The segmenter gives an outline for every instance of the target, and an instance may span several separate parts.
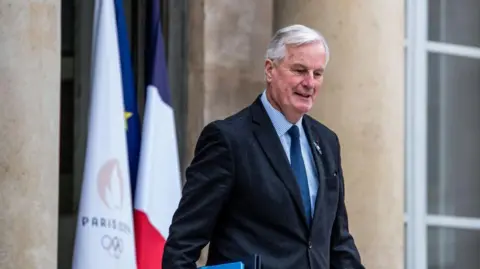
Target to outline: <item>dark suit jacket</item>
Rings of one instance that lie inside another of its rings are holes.
[[[309,139],[318,171],[319,187],[313,220],[310,229],[307,225],[299,189],[280,141],[259,97],[253,104],[236,114],[224,120],[212,122],[204,128],[199,138],[192,163],[186,170],[186,181],[179,206],[173,218],[163,255],[163,269],[189,269],[196,268],[195,263],[203,247],[210,242],[207,265],[243,260],[256,253],[261,256],[263,269],[301,269],[305,268],[320,269],[358,269],[363,268],[353,239],[349,232],[347,214],[344,202],[344,183],[342,173],[339,142],[335,133],[309,116],[304,116],[303,124]],[[320,146],[321,151],[316,150],[314,143]]]

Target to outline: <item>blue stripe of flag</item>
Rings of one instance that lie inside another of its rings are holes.
[[[123,0],[115,0],[115,6],[120,57],[121,64],[123,91],[126,117],[128,113],[129,116],[126,120],[126,130],[130,175],[132,195],[135,191],[138,166],[141,134],[136,92],[130,50],[126,21],[123,5]]]
[[[148,48],[146,57],[147,61],[147,85],[156,86],[163,101],[171,107],[171,98],[168,79],[168,74],[166,64],[165,49],[162,30],[160,0],[150,0],[148,8],[150,12],[148,17],[148,27],[149,29],[147,39]]]

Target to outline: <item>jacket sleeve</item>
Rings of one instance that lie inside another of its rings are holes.
[[[183,188],[182,195],[179,205],[173,217],[163,255],[163,269],[194,269],[202,249],[209,241],[218,216],[232,188],[234,180],[234,164],[229,143],[218,126],[218,122],[212,122],[203,129],[197,143],[193,160],[186,171],[186,182]]]
[[[330,269],[365,269],[361,262],[361,259],[353,238],[349,231],[349,228],[347,212],[345,204],[345,190],[343,174],[341,162],[341,155],[340,144],[337,136],[335,134],[336,141],[335,152],[338,170],[337,172],[340,185],[339,190],[339,200],[335,219],[331,236],[331,249],[330,260],[331,262]]]

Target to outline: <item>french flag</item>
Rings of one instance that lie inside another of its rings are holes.
[[[137,269],[160,269],[162,261],[164,247],[173,215],[181,198],[181,182],[174,115],[170,102],[170,94],[168,82],[164,47],[160,17],[160,5],[158,0],[151,0],[148,9],[150,13],[148,22],[150,30],[148,34],[147,69],[148,74],[146,100],[142,134],[142,139],[139,160],[137,182],[134,205],[134,213],[137,261]]]

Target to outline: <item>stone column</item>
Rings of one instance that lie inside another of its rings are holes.
[[[57,262],[57,246],[59,151],[60,62],[60,15],[61,9],[60,0],[29,1],[25,0],[0,0],[0,206],[0,268],[5,269],[29,268],[33,269],[56,268]]]
[[[223,118],[236,112],[253,102],[257,95],[261,93],[264,88],[263,68],[265,51],[271,36],[272,22],[272,0],[198,0],[189,2],[188,51],[188,117],[187,122],[185,165],[191,161],[196,143],[201,130],[208,123],[213,120]],[[198,263],[202,265],[205,260],[205,254]]]
[[[188,161],[191,159],[194,145],[203,126],[213,120],[223,118],[237,111],[253,102],[257,95],[261,93],[265,86],[263,77],[264,55],[271,36],[272,22],[272,0],[241,0],[205,0],[201,1],[191,1],[189,8],[189,43],[188,60],[189,74],[188,111],[189,115],[187,130],[189,144],[187,157]]]
[[[403,269],[404,238],[403,234],[404,168],[404,57],[403,41],[404,35],[404,1],[396,0],[389,1],[379,0],[352,1],[344,0],[330,1],[326,0],[276,0],[274,8],[274,30],[290,24],[299,23],[315,28],[324,34],[331,49],[331,59],[326,71],[324,87],[311,114],[334,130],[339,136],[342,148],[342,159],[346,184],[346,198],[351,230],[354,235],[366,267],[377,269]]]

